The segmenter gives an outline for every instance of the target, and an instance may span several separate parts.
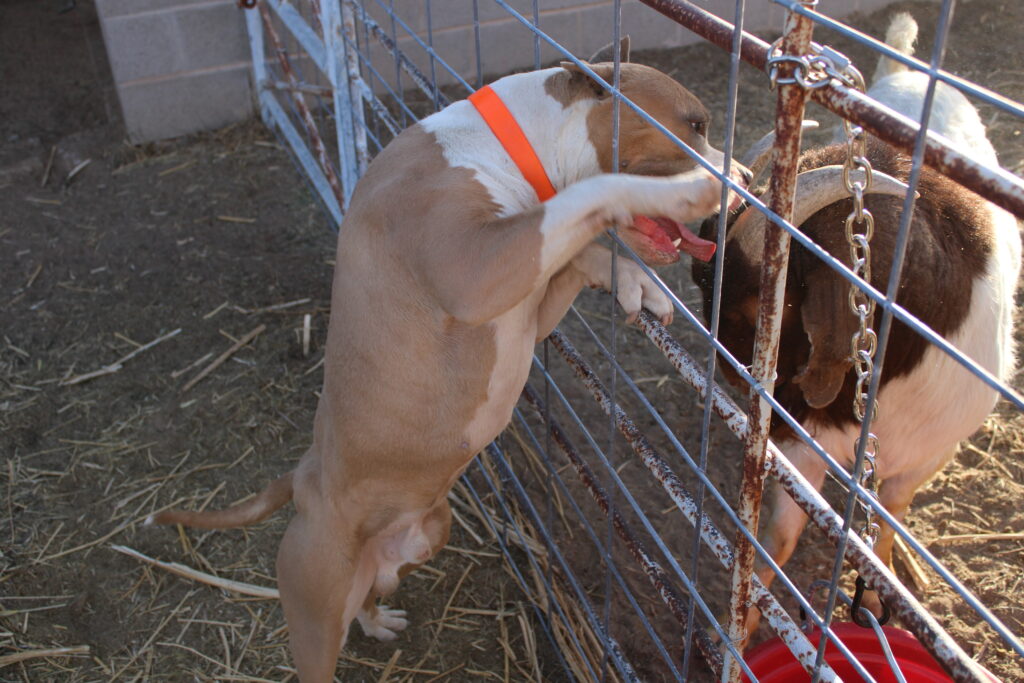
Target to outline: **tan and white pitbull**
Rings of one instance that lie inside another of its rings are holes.
[[[641,214],[691,222],[718,208],[721,184],[626,107],[622,107],[619,175],[611,168],[612,97],[577,68],[569,65],[505,77],[492,84],[531,142],[558,194],[543,205],[470,102],[460,101],[408,128],[380,153],[357,186],[339,235],[322,393],[316,412],[312,445],[297,467],[250,501],[216,513],[164,512],[153,521],[214,528],[252,524],[293,498],[297,509],[278,552],[277,571],[291,648],[302,681],[330,681],[350,624],[356,618],[369,635],[388,640],[406,626],[405,613],[375,606],[376,597],[390,594],[407,571],[431,558],[447,541],[451,519],[446,494],[474,456],[506,426],[527,378],[535,343],[549,334],[584,285],[610,288],[610,252],[593,240],[612,225],[623,226],[618,234],[651,265],[678,260],[677,246],[706,251],[706,245],[673,221],[630,221]],[[668,76],[642,65],[622,64],[621,90],[697,151],[718,163],[723,158],[705,139],[708,115],[699,100]],[[643,306],[667,321],[673,313],[670,301],[634,262],[622,258],[618,267],[618,300],[631,319]],[[613,65],[604,62],[592,68],[610,83]]]

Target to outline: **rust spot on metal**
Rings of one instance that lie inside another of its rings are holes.
[[[850,533],[847,540],[846,558],[874,589],[900,619],[902,625],[913,633],[956,681],[968,681],[979,683],[989,680],[962,648],[945,633],[933,617],[925,610],[904,585],[900,583],[856,534]],[[836,545],[842,536],[843,520],[784,457],[772,457],[770,461],[772,473],[784,489],[819,528],[823,530],[830,542]]]
[[[687,28],[710,42],[727,51],[731,50],[734,25],[691,3],[672,0],[642,0],[640,1]],[[751,34],[744,31],[742,35],[741,56],[744,61],[763,70],[767,63],[767,55],[769,44]]]
[[[346,206],[340,182],[334,170],[312,115],[305,101],[305,97],[301,91],[301,85],[292,68],[288,56],[274,27],[266,3],[258,5],[264,25],[273,46],[281,69],[294,93],[292,99],[298,109],[302,122],[314,151],[318,162],[340,206]]]
[[[614,405],[616,425],[629,442],[633,450],[660,483],[687,520],[697,528],[699,509],[684,486],[659,453],[619,406]],[[756,576],[752,576],[753,586],[753,601],[776,632],[789,646],[807,672],[813,672],[815,648],[777,601]],[[593,371],[571,343],[562,333],[556,330],[548,339],[589,390],[607,415],[612,405],[608,393]],[[735,554],[728,541],[706,515],[700,514],[698,531],[703,542],[727,571],[734,568]],[[661,325],[644,311],[641,315],[641,326],[648,330],[648,334],[672,350],[677,362],[692,364],[693,378],[700,382],[696,366],[686,353]],[[726,395],[716,388],[712,398],[717,405],[716,409],[733,416],[729,425],[737,432],[742,432],[746,425],[741,412]],[[698,635],[698,645],[702,653],[720,671],[722,664],[721,653]],[[833,680],[834,672],[826,665],[822,666],[822,680]],[[537,405],[534,401],[527,394],[527,400]]]
[[[1024,181],[1004,169],[988,169],[955,150],[944,145],[933,135],[929,134],[924,157],[925,164],[949,177],[982,197],[1024,219]],[[879,105],[866,96],[833,80],[831,84],[813,91],[810,98],[838,115],[848,119],[863,127],[878,138],[904,151],[912,152],[919,125]],[[639,0],[726,51],[731,50],[733,25],[685,0]],[[744,61],[761,70],[766,67],[769,44],[744,31],[740,56]]]
[[[580,480],[604,514],[611,515],[613,527],[634,560],[640,567],[673,616],[681,626],[685,627],[687,620],[685,601],[665,570],[655,561],[642,541],[635,536],[616,506],[609,501],[609,497],[558,422],[549,416],[548,428],[554,442],[566,456],[575,469]],[[716,671],[720,671],[720,656],[706,632],[696,628],[693,633],[695,643],[705,656],[709,654],[719,660]],[[548,415],[543,401],[532,387],[527,385],[522,392],[525,398],[540,416]]]

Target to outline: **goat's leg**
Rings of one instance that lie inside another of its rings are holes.
[[[780,485],[774,482],[771,488],[771,512],[759,535],[759,540],[766,551],[780,567],[784,566],[792,554],[809,518]],[[808,480],[816,490],[820,490],[824,482],[825,464],[809,447],[798,441],[789,441],[780,446],[787,457]],[[746,617],[746,637],[742,644],[746,643],[759,626],[760,612],[756,607],[750,607]],[[759,558],[755,570],[766,589],[776,577],[773,570]]]
[[[926,462],[924,467],[904,472],[883,481],[879,491],[879,501],[888,512],[898,521],[902,523],[915,493],[925,483],[955,455],[957,449],[955,445],[938,463],[931,461]],[[894,543],[895,531],[887,522],[879,520],[879,534],[874,550],[879,559],[888,567],[892,568],[892,550]],[[882,614],[881,602],[874,590],[868,590],[863,596],[862,605],[878,617]]]

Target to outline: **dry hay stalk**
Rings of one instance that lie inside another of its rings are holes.
[[[599,638],[575,596],[564,588],[564,579],[559,568],[550,564],[547,550],[533,524],[520,508],[515,496],[506,496],[506,503],[513,518],[506,539],[531,552],[536,562],[525,562],[520,568],[528,580],[532,580],[533,586],[522,586],[528,598],[545,612],[557,646],[573,674],[578,680],[589,680],[591,671],[601,671],[604,652]],[[543,473],[546,469],[535,452],[511,428],[511,432],[526,456]],[[500,481],[489,459],[481,456],[480,462],[494,481]],[[535,648],[530,648],[532,670],[540,671]],[[494,511],[485,507],[495,526],[503,525]],[[614,669],[609,669],[607,680],[617,682],[621,680]],[[564,622],[550,601],[557,603],[565,617]],[[551,592],[546,589],[545,580],[550,580]],[[562,501],[556,495],[558,509],[562,508]],[[574,633],[581,648],[577,648],[573,638]]]
[[[0,669],[16,663],[38,658],[89,654],[90,650],[89,646],[79,646],[47,649],[29,650],[21,651],[6,655],[0,657]]]
[[[91,372],[68,378],[63,379],[58,383],[62,386],[68,386],[77,384],[102,376],[115,373],[122,369],[124,363],[145,351],[150,349],[159,344],[178,335],[182,330],[180,327],[170,332],[161,336],[146,344],[140,346],[111,364]]]
[[[894,548],[897,555],[903,563],[916,587],[920,590],[925,590],[930,586],[931,581],[927,574],[914,556],[913,552],[901,537],[897,534],[895,538]]]
[[[257,336],[266,330],[266,325],[261,324],[249,332],[241,338],[231,347],[223,353],[184,385],[180,391],[184,393],[194,386],[227,360],[235,353],[251,341]]]
[[[279,593],[276,588],[264,587],[217,577],[191,568],[185,565],[157,560],[125,546],[117,545],[110,545],[112,549],[119,552],[182,577],[229,591],[258,598],[271,599],[279,599]]]

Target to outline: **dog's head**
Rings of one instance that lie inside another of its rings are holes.
[[[675,175],[697,168],[697,163],[687,152],[625,104],[619,107],[617,164],[613,147],[616,132],[614,119],[615,99],[610,92],[575,63],[563,61],[562,66],[568,74],[561,82],[562,95],[572,101],[583,99],[596,100],[588,109],[587,128],[601,172],[618,172],[655,176]],[[711,115],[696,96],[672,78],[654,68],[628,62],[628,39],[624,39],[620,48],[620,91],[679,139],[718,168],[723,166],[723,154],[709,144],[707,136]],[[623,239],[650,265],[663,265],[679,261],[679,251],[684,251],[701,260],[708,260],[714,252],[714,244],[700,239],[684,226],[666,218],[640,216],[629,226],[619,231]],[[610,45],[591,57],[590,69],[608,83],[614,82],[614,63],[600,59],[611,59]],[[742,184],[750,176],[745,168],[734,162],[733,178]]]

